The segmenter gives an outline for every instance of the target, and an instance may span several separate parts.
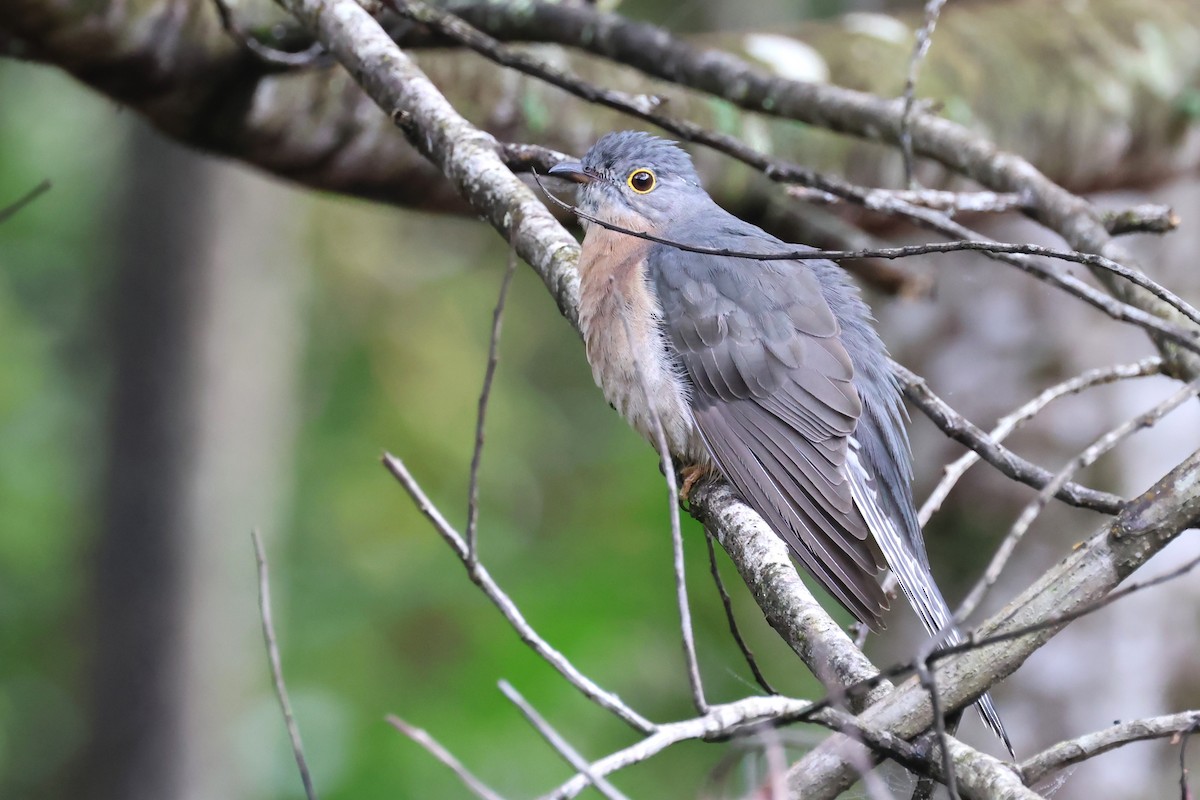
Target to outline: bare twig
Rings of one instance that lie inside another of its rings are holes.
[[[651,758],[674,744],[689,740],[723,738],[751,726],[770,721],[777,723],[789,721],[804,715],[812,707],[808,701],[776,696],[747,698],[733,703],[712,705],[705,714],[688,720],[660,725],[656,730],[637,742],[592,763],[591,770],[592,775],[606,776],[616,771]],[[591,779],[580,773],[545,796],[546,800],[563,800],[574,797],[591,784]]]
[[[463,784],[480,800],[505,800],[471,773],[460,761],[426,731],[415,727],[395,715],[388,715],[385,720],[400,732],[421,746],[455,773]]]
[[[563,43],[581,47],[663,79],[716,95],[742,108],[773,116],[788,118],[874,140],[898,142],[903,106],[883,98],[835,86],[821,86],[771,75],[732,54],[700,50],[663,29],[582,8],[537,2],[522,6],[518,14],[493,13],[490,7],[470,16],[516,37],[518,30],[538,30]],[[1087,202],[1056,185],[1025,160],[1013,153],[999,152],[968,128],[930,114],[918,113],[910,126],[914,153],[929,157],[997,192],[1014,192],[1029,198],[1029,214],[1061,235],[1076,249],[1094,253],[1116,253],[1103,215]],[[1165,348],[1164,355],[1177,364],[1181,377],[1195,377],[1200,365],[1198,358]],[[1159,315],[1163,310],[1147,299],[1125,291],[1110,280],[1105,285],[1143,310]],[[805,183],[800,174],[793,175],[778,164],[758,167],[774,179]],[[819,186],[839,196],[845,187]]]
[[[213,0],[221,22],[226,32],[248,52],[269,66],[285,69],[300,69],[313,66],[321,61],[326,54],[325,48],[318,42],[314,41],[301,52],[289,52],[268,46],[243,29],[233,16],[233,11],[224,0]]]
[[[920,774],[930,772],[929,759],[912,744],[887,732],[865,726],[855,716],[826,704],[818,706],[805,700],[776,696],[746,698],[730,703],[711,706],[707,713],[691,719],[662,725],[652,734],[629,746],[593,762],[590,766],[592,776],[605,776],[648,759],[677,743],[690,740],[722,740],[755,730],[764,724],[781,725],[799,721],[807,721],[853,736],[879,754],[889,757]],[[542,800],[565,800],[576,796],[591,784],[591,779],[581,772],[544,796]]]
[[[616,232],[693,253],[767,261],[828,259],[835,260],[874,258],[890,259],[932,254],[973,251],[1015,266],[1104,312],[1115,319],[1137,325],[1200,354],[1200,330],[1188,329],[1172,324],[1096,290],[1076,277],[1056,269],[1050,269],[1024,256],[1039,256],[1082,264],[1117,275],[1142,288],[1169,305],[1190,321],[1200,324],[1200,312],[1174,293],[1158,284],[1139,271],[1131,269],[1103,256],[1075,251],[1059,250],[1038,245],[995,242],[958,224],[939,212],[896,201],[892,195],[880,193],[880,207],[909,209],[901,212],[939,231],[960,238],[954,241],[848,251],[822,250],[802,246],[767,254],[691,245],[620,226],[597,218],[549,193],[539,180],[539,186],[554,203],[583,219]]]
[[[911,189],[916,188],[913,167],[913,152],[911,130],[912,119],[915,108],[915,88],[921,64],[929,50],[936,24],[946,0],[927,0],[924,9],[924,21],[917,33],[914,48],[909,60],[903,96],[903,109],[900,122],[899,141],[903,160],[905,185]]]
[[[500,144],[500,151],[505,163],[514,173],[535,171],[546,172],[553,166],[569,159],[568,155],[544,146],[526,143],[505,142]]]
[[[832,712],[843,715],[842,719],[853,719],[850,710],[850,700],[852,695],[836,677],[835,671],[827,664],[817,663],[814,673],[826,690],[826,696],[821,702],[821,708],[815,710]],[[891,794],[878,775],[874,773],[875,761],[870,751],[856,748],[849,755],[850,763],[857,772],[866,792],[868,800],[889,800]],[[862,733],[856,725],[832,727],[860,744],[866,745]],[[886,751],[877,751],[881,757]]]
[[[660,98],[646,95],[632,95],[588,82],[524,51],[505,46],[456,15],[418,0],[382,0],[387,6],[402,16],[425,25],[451,40],[473,50],[491,61],[539,79],[589,102],[614,109],[657,126],[684,140],[699,143],[726,154],[762,171],[774,180],[811,186],[848,199],[861,198],[866,192],[841,179],[772,158],[746,145],[734,137],[714,132],[688,120],[668,116],[658,112],[661,102]]]
[[[777,695],[778,693],[765,678],[752,651],[742,635],[735,616],[731,598],[725,586],[719,570],[711,532],[706,527],[705,535],[711,574],[720,596],[731,634],[740,650],[758,685],[769,695]]]
[[[1179,735],[1200,724],[1200,711],[1195,710],[1186,712],[1118,723],[1108,728],[1056,744],[1022,762],[1018,768],[1024,782],[1029,785],[1040,782],[1049,775],[1071,765],[1079,763],[1130,743]]]
[[[951,438],[965,445],[1008,477],[1038,489],[1045,487],[1054,477],[1052,473],[1020,457],[992,440],[987,434],[957,412],[931,391],[925,381],[900,364],[893,362],[892,366],[906,397],[924,413],[934,424]],[[1124,505],[1124,500],[1118,496],[1088,488],[1068,481],[1057,489],[1054,496],[1069,504],[1109,514],[1117,514]]]
[[[940,747],[944,780],[951,800],[959,800],[958,786],[952,757],[950,752],[946,722],[939,692],[937,688],[935,673],[930,669],[930,660],[927,654],[915,660],[914,664],[917,676],[929,695],[934,732]]]
[[[1193,796],[1189,785],[1189,770],[1186,760],[1187,746],[1192,735],[1200,730],[1200,720],[1194,722],[1182,733],[1180,745],[1180,753],[1179,757],[1180,765],[1180,786],[1181,800],[1193,800]]]
[[[925,775],[933,765],[910,744],[886,731],[876,728],[838,709],[832,696],[813,702],[775,696],[748,698],[732,703],[711,706],[707,713],[689,720],[661,725],[643,739],[592,763],[591,772],[597,776],[603,776],[652,757],[673,744],[690,739],[721,739],[763,722],[782,724],[795,721],[811,721],[842,732],[865,744],[878,754],[884,754]],[[850,694],[919,669],[927,661],[929,666],[951,656],[1058,627],[1099,610],[1129,595],[1182,576],[1200,564],[1199,557],[1179,568],[1146,581],[1131,584],[1075,611],[1015,629],[953,645],[884,671],[850,688]],[[592,782],[586,775],[578,774],[545,797],[554,799],[574,797]],[[947,736],[939,749],[950,753],[963,746]],[[938,779],[945,780],[946,765],[942,760],[937,766]]]
[[[1029,401],[1000,419],[997,424],[987,435],[998,444],[1019,427],[1039,413],[1054,400],[1067,395],[1081,392],[1089,388],[1122,379],[1140,377],[1161,373],[1162,358],[1153,356],[1131,364],[1109,366],[1093,369],[1048,388]],[[918,515],[919,524],[924,527],[968,469],[980,460],[980,456],[973,451],[969,451],[944,469],[944,476],[923,504]]]
[[[0,208],[0,223],[3,223],[50,189],[52,185],[50,179],[44,179],[32,189],[13,202],[6,206]]]
[[[1078,471],[1092,464],[1122,441],[1138,431],[1151,426],[1164,416],[1195,395],[1200,386],[1200,380],[1185,386],[1151,409],[1119,425],[1097,439],[1056,474],[1024,509],[998,548],[982,577],[964,600],[954,618],[960,623],[972,614],[989,589],[994,585],[1015,548],[1054,494]]]
[[[769,156],[750,148],[733,137],[715,133],[688,121],[667,117],[654,111],[658,103],[644,96],[634,97],[590,84],[524,52],[509,49],[456,16],[416,0],[385,0],[399,14],[424,24],[500,64],[544,80],[590,102],[613,108],[654,124],[682,138],[711,147],[763,172],[770,179],[785,183],[801,183],[888,213],[907,216],[922,223],[944,228],[953,224],[946,216],[898,201],[886,192],[877,193]],[[1030,261],[1002,257],[1004,250],[972,247],[1020,268],[1096,307],[1116,319],[1137,325],[1199,355],[1200,331],[1190,331],[1105,294],[1068,275],[1061,275]],[[1098,255],[1075,253],[1069,258],[1097,269],[1106,269],[1144,287],[1166,302],[1189,306],[1136,270],[1129,269]],[[635,235],[641,234],[600,222],[611,229]],[[1193,321],[1200,321],[1200,314],[1192,310]],[[1051,255],[1048,247],[1036,255]],[[655,242],[655,237],[641,235]],[[694,252],[706,251],[684,247]],[[978,235],[970,238],[983,241]]]
[[[625,795],[618,790],[604,777],[593,773],[590,765],[540,714],[509,682],[501,680],[498,686],[508,699],[516,705],[523,715],[545,740],[578,772],[589,780],[598,791],[610,800],[628,800]]]
[[[1115,586],[1180,534],[1200,521],[1200,496],[1194,490],[1200,475],[1200,450],[1183,461],[1141,495],[1128,503],[1120,515],[1075,549],[1010,604],[1009,608],[986,623],[983,634],[975,634],[969,641],[932,654],[933,661],[959,656],[939,668],[944,703],[951,708],[961,708],[978,697],[990,684],[1009,675],[1067,624],[1134,593],[1179,577],[1200,564],[1200,557],[1168,573],[1114,590]],[[832,737],[807,754],[789,770],[793,791],[804,791],[806,799],[831,798],[851,784],[858,770],[846,756],[844,737]],[[910,683],[901,686],[858,716],[865,725],[907,737],[915,736],[930,722],[926,691]],[[994,781],[1005,780],[1004,767],[959,746],[952,738],[951,747],[971,763],[973,768],[959,772],[960,787],[974,786],[973,793],[989,791]],[[967,651],[1002,642],[1011,642],[1010,646]],[[963,763],[956,754],[956,766]]]
[[[1109,233],[1115,236],[1131,233],[1167,233],[1177,229],[1181,220],[1170,206],[1151,204],[1142,204],[1127,209],[1105,212],[1102,218]]]
[[[961,652],[1017,639],[1042,631],[1062,627],[1078,619],[1095,613],[1132,594],[1163,584],[1187,574],[1200,565],[1200,556],[1168,572],[1144,581],[1133,582],[1118,590],[1112,592],[1095,602],[1065,614],[1055,616],[1033,624],[980,637],[971,635],[965,643],[949,646],[933,655],[933,659],[938,660]]]
[[[726,482],[714,480],[698,482],[689,494],[689,510],[711,531],[726,551],[768,622],[815,675],[831,670],[840,686],[850,686],[878,673],[878,669],[853,643],[844,630],[816,600],[799,575],[787,546],[740,498]],[[891,687],[882,683],[875,690],[850,696],[851,706],[856,713],[886,694]]]
[[[283,714],[293,753],[308,800],[318,800],[305,755],[298,725],[295,720],[282,672],[281,657],[275,633],[271,608],[268,562],[258,531],[254,529],[251,533],[257,566],[260,612],[263,634],[267,647],[274,688]]]
[[[889,195],[899,202],[941,211],[952,215],[959,212],[974,213],[999,213],[1024,210],[1027,206],[1025,199],[1018,193],[1000,193],[989,191],[952,191],[923,188],[899,190],[871,189],[870,196],[876,198]],[[789,196],[815,203],[833,203],[847,199],[804,186],[788,186],[785,190]]]
[[[1144,581],[1133,582],[1094,601],[1064,614],[1056,615],[1022,626],[982,636],[973,633],[960,642],[943,646],[935,651],[923,653],[911,660],[895,664],[846,688],[842,694],[853,696],[892,679],[902,678],[920,671],[922,662],[931,666],[951,657],[1063,627],[1071,622],[1099,611],[1131,595],[1182,577],[1200,566],[1199,556],[1177,568]],[[816,719],[817,715],[831,710],[837,711],[837,698],[830,695],[812,702],[808,711],[797,718],[802,719]],[[1011,611],[992,626],[1001,625],[1014,616]],[[965,706],[970,700],[961,703]]]
[[[1127,267],[1103,256],[1106,262],[1090,262],[1091,253],[1076,252],[1102,281],[1116,276],[1146,291],[1163,305],[1156,308],[1154,303],[1138,297],[1127,286],[1107,280],[1111,294],[1100,291],[1055,264],[1045,265],[1029,255],[1050,255],[1020,246],[1015,250],[990,250],[984,245],[978,249],[987,257],[1012,266],[1092,306],[1115,320],[1135,325],[1142,328],[1158,341],[1161,350],[1164,342],[1185,348],[1194,362],[1200,349],[1200,330],[1193,325],[1200,313],[1168,290],[1154,282],[1138,270]],[[954,239],[991,244],[990,238],[951,219],[942,213],[898,202],[886,195],[882,195],[880,209],[903,214],[922,225]],[[1118,298],[1138,299],[1136,305]],[[1180,323],[1169,321],[1169,317],[1182,317]],[[874,207],[868,198],[868,207]],[[1063,260],[1077,260],[1069,257]]]
[[[467,569],[468,576],[500,611],[522,640],[587,698],[609,711],[640,732],[647,733],[655,730],[655,726],[623,702],[615,695],[602,689],[578,670],[575,666],[537,634],[508,595],[496,583],[482,563],[470,559],[465,541],[432,503],[400,459],[385,453],[382,459],[385,466],[409,494],[418,508],[430,521],[436,530],[451,547]]]
[[[499,355],[498,348],[504,309],[507,295],[517,264],[515,252],[510,249],[507,266],[502,280],[498,299],[494,310],[486,369],[478,406],[474,448],[469,472],[468,515],[466,530],[467,557],[473,562],[478,560],[477,543],[477,534],[479,507],[478,488],[478,477],[485,437],[485,423],[487,409]]]
[[[738,107],[763,115],[795,120],[868,139],[899,143],[903,105],[865,92],[781,77],[726,51],[715,51],[692,45],[667,29],[598,10],[591,5],[535,1],[513,6],[453,0],[450,10],[503,40],[550,41],[578,48],[660,79],[714,95]],[[1093,213],[1015,154],[998,152],[973,131],[918,109],[908,127],[914,150],[984,184],[1006,187],[998,191],[1028,197],[1028,209],[1045,224],[1064,233],[1063,221]],[[1103,222],[1113,235],[1137,230],[1162,233],[1178,225],[1178,219],[1167,207],[1141,206],[1134,210],[1104,213]],[[1070,231],[1070,239],[1095,241],[1095,231],[1088,225]],[[1071,206],[1069,218],[1061,212],[1064,206]]]
[[[668,491],[669,515],[673,547],[673,565],[682,638],[688,677],[697,713],[704,714],[709,706],[705,698],[697,657],[686,583],[684,554],[679,512],[679,494],[675,470],[661,419],[654,399],[651,395],[643,361],[639,354],[627,314],[619,314],[624,330],[625,342],[633,361],[635,375],[641,394],[641,399],[648,412],[654,431],[654,446],[658,453]],[[609,290],[617,299],[617,308],[630,307],[623,299],[614,279],[610,277]]]

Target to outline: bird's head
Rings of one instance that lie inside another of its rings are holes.
[[[551,168],[548,174],[568,179],[580,184],[577,203],[581,211],[604,221],[620,225],[641,219],[659,227],[700,198],[707,199],[689,155],[675,143],[643,132],[622,131],[606,134],[591,147],[580,161],[563,162]]]

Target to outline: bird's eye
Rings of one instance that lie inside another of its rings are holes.
[[[656,180],[654,173],[646,168],[640,168],[633,171],[627,179],[627,183],[631,189],[637,193],[642,194],[646,194],[655,188]]]

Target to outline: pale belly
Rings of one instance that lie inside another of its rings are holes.
[[[708,464],[708,455],[694,422],[689,400],[689,387],[675,366],[657,325],[660,314],[656,304],[643,287],[626,283],[626,291],[620,291],[612,280],[601,286],[587,286],[586,278],[580,309],[580,322],[593,375],[607,400],[644,439],[657,449],[655,419],[661,425],[669,450],[681,465]]]

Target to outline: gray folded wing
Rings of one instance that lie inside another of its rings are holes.
[[[682,363],[691,389],[691,406],[698,429],[720,471],[787,544],[812,575],[858,619],[876,628],[888,603],[876,579],[885,563],[855,502],[846,468],[847,444],[862,411],[850,359],[838,336],[839,328],[812,272],[800,264],[700,255],[658,245],[648,252],[647,270],[661,305],[665,335]]]

